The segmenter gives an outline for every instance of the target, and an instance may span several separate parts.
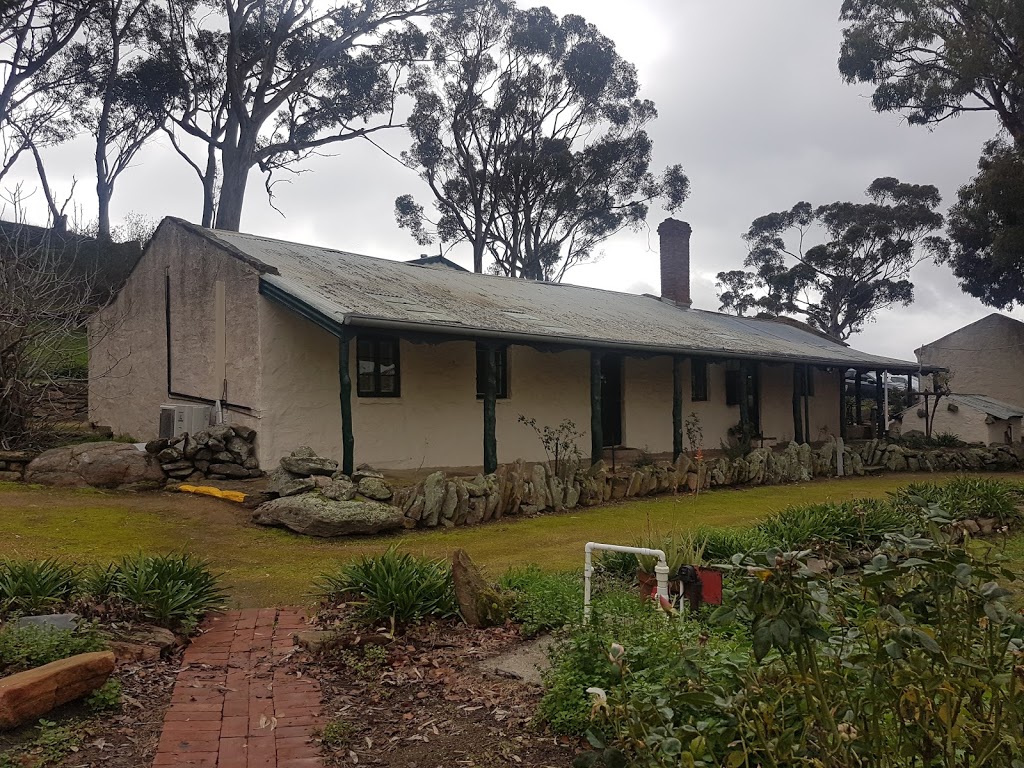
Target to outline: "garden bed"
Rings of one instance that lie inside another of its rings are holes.
[[[324,715],[328,722],[321,735],[324,754],[330,765],[415,766],[456,766],[546,768],[564,768],[570,764],[581,742],[576,738],[557,738],[536,722],[536,709],[542,693],[540,687],[484,671],[483,662],[520,646],[525,641],[514,626],[477,630],[454,620],[416,627],[384,645],[363,645],[310,663],[305,673],[321,680]]]

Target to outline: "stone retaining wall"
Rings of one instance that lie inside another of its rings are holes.
[[[218,480],[255,478],[262,475],[255,448],[256,430],[239,424],[213,426],[192,436],[187,433],[172,439],[157,439],[146,444],[146,451],[156,456],[163,470],[169,478],[180,481],[199,482],[208,479]]]
[[[807,481],[815,477],[830,477],[838,475],[837,458],[842,451],[843,475],[862,475],[876,470],[901,471],[1004,471],[1024,468],[1024,444],[963,447],[954,449],[911,449],[879,439],[848,444],[831,440],[819,446],[791,443],[781,451],[758,447],[742,458],[712,457],[699,465],[684,454],[673,464],[665,462],[611,471],[603,460],[587,470],[574,461],[564,462],[556,473],[541,463],[528,467],[521,460],[469,480],[434,472],[419,484],[395,490],[391,503],[403,509],[407,527],[424,527],[472,525],[511,516],[575,508],[628,498],[733,485],[768,485]]]
[[[40,453],[35,451],[0,451],[0,481],[15,482],[23,480],[26,467]]]

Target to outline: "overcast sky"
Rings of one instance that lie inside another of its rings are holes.
[[[955,199],[956,189],[973,175],[982,144],[996,133],[996,121],[987,115],[968,115],[930,130],[907,125],[898,115],[873,112],[868,89],[844,85],[836,66],[841,35],[837,19],[841,0],[552,0],[548,4],[557,14],[580,13],[615,40],[622,56],[637,65],[645,97],[655,100],[660,116],[650,129],[655,143],[655,168],[681,162],[693,183],[691,196],[677,216],[692,223],[693,295],[697,308],[718,309],[713,277],[721,270],[740,268],[746,251],[741,236],[755,217],[806,200],[814,204],[863,199],[863,191],[876,176],[895,176],[906,182],[937,184],[947,205]],[[395,196],[411,191],[427,206],[430,201],[413,174],[364,142],[347,142],[307,165],[310,171],[278,186],[276,203],[285,218],[268,206],[259,174],[251,174],[242,231],[389,258],[409,259],[424,250],[395,225],[392,212]],[[913,306],[884,312],[850,343],[865,351],[913,360],[913,349],[994,311],[961,292],[948,269],[924,263],[913,272],[917,299]],[[155,218],[172,215],[196,221],[201,215],[200,187],[194,174],[167,145],[158,143],[145,151],[117,185],[112,211],[115,222],[131,211]],[[571,270],[565,281],[616,290],[658,293],[657,227],[666,212],[652,207],[645,232],[623,232],[606,243],[600,260]],[[55,185],[66,190],[73,175],[79,178],[78,195],[86,219],[96,217],[90,172],[91,145],[84,140],[52,150],[47,160]],[[396,152],[406,146],[405,132],[397,129],[385,142]],[[27,162],[22,169],[30,188],[33,182]]]

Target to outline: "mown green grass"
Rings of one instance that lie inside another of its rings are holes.
[[[107,562],[128,554],[188,551],[208,559],[224,576],[226,587],[238,606],[310,603],[313,579],[342,561],[364,554],[381,552],[391,545],[418,554],[444,558],[455,548],[462,547],[495,578],[511,566],[535,563],[550,571],[582,567],[583,545],[590,540],[629,544],[642,535],[648,524],[657,530],[698,526],[744,526],[792,504],[881,496],[909,482],[942,479],[941,475],[905,474],[824,481],[784,486],[716,490],[696,496],[668,496],[527,519],[507,519],[495,524],[455,530],[414,531],[398,535],[321,541],[251,524],[249,512],[234,504],[204,497],[166,493],[131,494],[34,488],[15,484],[0,484],[0,557],[61,557],[78,562]],[[1009,547],[1019,566],[1024,566],[1024,537],[1017,536]]]

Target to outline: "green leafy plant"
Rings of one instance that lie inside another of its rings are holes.
[[[877,554],[856,578],[834,578],[807,568],[808,552],[776,549],[735,556],[731,564],[738,590],[711,620],[749,627],[750,644],[738,654],[720,648],[695,652],[683,642],[675,652],[665,649],[665,656],[677,661],[652,662],[650,648],[632,648],[623,629],[600,638],[574,668],[586,670],[579,681],[592,686],[592,727],[587,736],[596,750],[576,761],[578,766],[817,766],[821,768],[974,768],[1024,765],[1024,716],[1018,672],[1024,648],[1024,616],[1007,608],[1008,588],[1019,578],[1004,566],[995,547],[977,541],[966,547],[955,545],[946,531],[949,519],[940,507],[919,501],[917,522],[905,532],[887,533]]]
[[[174,555],[139,555],[125,558],[116,565],[116,576],[94,576],[92,584],[106,590],[113,589],[113,595],[131,605],[146,619],[169,628],[191,629],[205,613],[223,606],[225,597],[219,586],[219,578],[211,572],[208,562],[189,554]]]
[[[340,719],[336,719],[325,725],[320,733],[321,742],[327,747],[333,749],[338,749],[343,748],[350,744],[356,732],[355,726],[349,721]]]
[[[524,634],[531,635],[558,628],[582,618],[583,585],[580,573],[553,573],[545,572],[535,565],[511,569],[500,579],[499,586],[512,595],[511,616],[521,626]]]
[[[319,596],[330,602],[355,602],[361,619],[372,624],[388,622],[401,627],[431,617],[453,617],[458,613],[449,565],[444,561],[438,561],[399,552],[393,547],[378,556],[365,556],[357,561],[340,566],[336,572],[322,575],[316,585]]]
[[[921,501],[940,506],[945,514],[955,520],[970,518],[994,518],[1002,524],[1017,523],[1022,519],[1017,488],[1014,484],[999,479],[962,476],[944,483],[913,483],[891,494],[896,506],[905,511],[915,510]]]
[[[40,719],[36,727],[37,735],[31,741],[0,753],[0,768],[41,768],[57,764],[69,755],[73,754],[81,745],[81,736],[69,725],[60,725],[50,720]]]
[[[831,549],[873,548],[887,535],[901,530],[914,519],[907,511],[881,500],[859,499],[840,503],[830,502],[793,506],[770,516],[755,527],[767,546],[791,550],[797,550],[819,546]]]
[[[73,630],[64,630],[34,625],[17,626],[10,624],[0,629],[0,672],[7,674],[30,669],[82,653],[106,650],[106,642],[92,625],[85,625]]]
[[[664,551],[670,576],[674,575],[682,566],[698,566],[704,563],[704,543],[695,531],[672,531],[665,534],[656,534],[650,530],[648,521],[648,530],[644,537],[636,542],[634,546],[651,549],[660,549]],[[655,555],[635,555],[640,570],[646,574],[654,574],[659,560]]]
[[[720,562],[729,560],[733,555],[740,553],[746,553],[765,548],[766,542],[764,534],[756,528],[722,528],[702,527],[697,530],[697,535],[704,550],[704,558],[709,562]]]
[[[112,711],[120,708],[122,701],[122,687],[120,681],[111,678],[102,686],[91,693],[85,700],[85,704],[87,708],[94,712],[103,712]]]
[[[79,573],[74,566],[55,559],[37,560],[7,560],[0,564],[0,612],[5,614],[15,611],[25,613],[42,613],[67,604],[80,587]]]

